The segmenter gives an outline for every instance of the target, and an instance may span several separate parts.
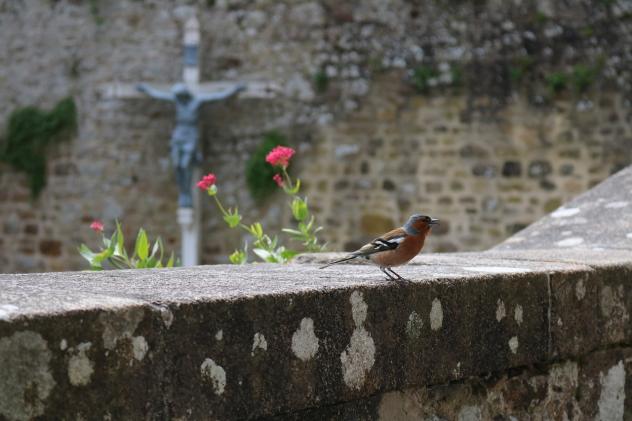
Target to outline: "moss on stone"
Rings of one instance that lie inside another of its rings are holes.
[[[426,93],[429,91],[431,84],[431,79],[436,79],[439,75],[436,69],[430,66],[422,65],[414,70],[413,73],[412,80],[413,84],[418,91],[422,93]]]
[[[329,85],[329,77],[325,71],[326,70],[320,70],[313,76],[313,80],[314,88],[317,93],[322,93],[326,92]]]
[[[553,94],[557,94],[560,93],[566,89],[568,82],[568,75],[563,72],[554,72],[546,76],[546,82],[550,92]]]
[[[596,73],[595,69],[588,66],[582,65],[576,65],[573,69],[572,78],[571,76],[573,86],[577,92],[585,92],[588,88],[594,81]]]
[[[71,97],[61,100],[49,113],[36,107],[30,106],[18,109],[12,112],[9,117],[6,137],[0,148],[0,160],[6,162],[18,170],[27,173],[32,194],[35,198],[46,185],[46,155],[49,145],[69,138],[71,132],[76,129],[76,105]]]

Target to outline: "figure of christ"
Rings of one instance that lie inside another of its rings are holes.
[[[138,90],[156,99],[173,102],[176,108],[176,123],[170,141],[170,150],[171,160],[174,165],[179,192],[178,205],[182,208],[193,208],[192,189],[192,181],[194,165],[199,164],[198,151],[198,144],[199,132],[198,127],[199,109],[203,103],[224,100],[245,89],[245,84],[236,84],[217,92],[198,94],[191,92],[184,83],[177,83],[168,91],[162,91],[145,84],[136,85]]]

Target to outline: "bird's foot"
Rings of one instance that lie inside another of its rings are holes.
[[[403,277],[394,271],[390,268],[380,268],[381,271],[387,276],[387,280],[394,281],[411,282],[411,281]]]
[[[392,276],[394,275],[392,275],[388,272],[386,268],[380,268],[381,271],[386,275],[388,280],[393,281],[398,279]]]
[[[395,277],[390,279],[397,281],[407,282],[411,282],[412,281],[403,277],[397,273],[391,268],[387,268],[387,270],[391,272]]]

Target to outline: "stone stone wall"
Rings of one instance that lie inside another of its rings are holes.
[[[507,373],[498,374],[483,378],[475,378],[422,388],[415,388],[385,393],[360,400],[273,418],[275,420],[352,420],[356,419],[390,421],[439,420],[477,421],[482,420],[628,420],[632,413],[624,402],[632,391],[629,381],[632,368],[632,350],[628,348],[618,348],[586,355],[578,361],[569,360],[533,367],[518,368]]]
[[[305,254],[292,264],[219,265],[169,269],[0,275],[0,418],[4,420],[46,419],[309,420],[378,420],[382,421],[443,420],[589,420],[628,421],[632,415],[632,283],[632,226],[629,195],[632,184],[632,165],[496,248],[485,252],[422,254],[400,269],[405,280],[388,280],[376,267],[366,264],[342,264],[319,270],[320,263],[342,256],[338,253]],[[587,225],[598,229],[585,232],[585,242],[554,242],[551,238],[566,238],[565,232],[583,232]],[[542,240],[539,248],[522,236]]]
[[[0,128],[12,110],[30,104],[48,107],[70,93],[77,101],[80,125],[76,138],[49,151],[49,186],[37,200],[30,199],[24,176],[0,164],[0,268],[1,272],[59,270],[85,267],[75,250],[79,242],[98,243],[86,225],[94,218],[102,218],[110,228],[115,218],[121,219],[130,238],[140,225],[165,239],[169,248],[179,249],[179,231],[175,221],[176,191],[168,160],[168,140],[173,121],[171,107],[148,100],[111,100],[99,95],[102,85],[111,81],[169,83],[180,78],[182,20],[196,10],[202,29],[202,80],[269,80],[280,84],[282,92],[273,100],[238,99],[204,108],[202,128],[205,171],[216,171],[225,202],[239,205],[249,221],[261,219],[272,229],[290,217],[280,194],[259,207],[252,202],[244,183],[244,163],[268,130],[279,130],[298,150],[294,172],[301,177],[331,249],[351,249],[381,231],[401,223],[412,212],[426,212],[445,221],[429,250],[484,250],[632,161],[632,109],[630,103],[630,5],[624,1],[576,1],[563,5],[553,1],[463,2],[442,0],[421,2],[340,1],[285,2],[205,1],[182,4],[159,1],[9,2],[0,5],[0,34],[5,41],[0,51]],[[203,262],[221,261],[244,240],[239,233],[226,230],[210,202],[204,204]]]

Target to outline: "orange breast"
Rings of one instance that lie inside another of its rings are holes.
[[[424,238],[421,236],[409,236],[399,246],[397,249],[387,251],[371,255],[370,258],[375,264],[381,267],[393,267],[402,265],[408,262],[420,252],[424,244]]]

